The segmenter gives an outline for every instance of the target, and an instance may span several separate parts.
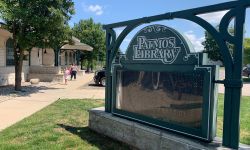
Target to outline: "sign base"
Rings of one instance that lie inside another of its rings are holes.
[[[219,150],[226,149],[221,146],[221,140],[216,140],[210,143],[208,143],[170,132],[152,127],[147,125],[142,124],[115,116],[109,113],[105,112],[103,107],[99,107],[101,108],[96,108],[89,111],[89,128],[99,133],[128,144],[139,149],[163,150],[164,149],[179,149],[188,150],[195,149],[200,150],[204,149],[211,150]],[[240,150],[250,149],[250,146],[244,145],[240,145]]]

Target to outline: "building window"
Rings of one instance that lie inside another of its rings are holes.
[[[75,53],[73,53],[73,54],[73,62],[75,65],[76,61],[75,63],[76,57]]]
[[[9,38],[6,43],[6,66],[11,66],[15,65],[14,60],[14,44],[13,39]]]
[[[69,64],[67,63],[68,61],[68,54],[69,53],[65,52],[65,65]]]
[[[69,52],[69,63],[72,64],[73,63],[72,58],[72,54],[73,53]]]

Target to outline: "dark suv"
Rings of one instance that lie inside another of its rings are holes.
[[[100,85],[105,86],[106,84],[105,67],[104,69],[103,67],[103,69],[95,72],[94,81],[97,85]]]
[[[246,66],[248,67],[244,67],[243,70],[243,76],[247,76],[246,77],[250,78],[250,66]]]

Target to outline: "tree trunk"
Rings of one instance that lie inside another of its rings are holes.
[[[13,38],[14,44],[13,42],[14,46],[14,54],[15,70],[15,90],[17,91],[21,91],[21,87],[22,75],[23,59],[24,55],[24,50],[18,46],[16,35],[16,22],[13,22]]]
[[[15,48],[15,55],[14,53],[15,59],[15,89],[16,91],[20,91],[21,89],[22,73],[23,61],[24,51],[21,49]]]

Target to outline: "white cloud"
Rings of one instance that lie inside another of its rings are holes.
[[[228,11],[227,9],[226,11],[222,11],[211,13],[210,13],[199,15],[198,16],[204,19],[210,23],[214,24],[218,24],[222,18]]]
[[[90,13],[94,13],[96,15],[102,15],[104,12],[104,8],[106,7],[96,4],[91,4],[89,5],[83,2],[82,1],[81,5],[84,11]]]
[[[205,39],[205,37],[202,37],[198,38],[191,29],[190,31],[185,32],[184,34],[190,41],[193,45],[195,50],[195,52],[199,52],[204,50],[204,45],[203,47],[202,43]]]
[[[96,14],[97,15],[102,15],[104,11],[103,12],[103,7],[97,4],[95,5],[84,6],[85,8],[85,10],[89,11],[87,12],[92,12]]]

